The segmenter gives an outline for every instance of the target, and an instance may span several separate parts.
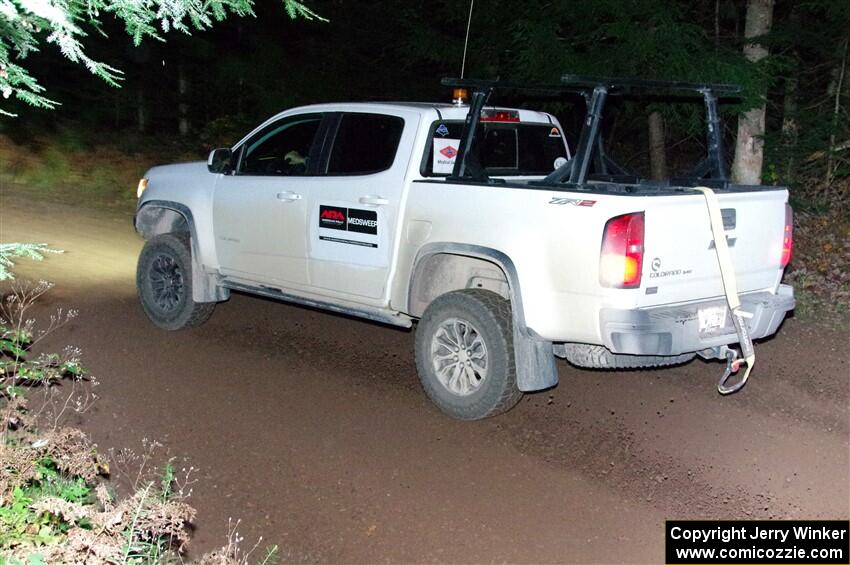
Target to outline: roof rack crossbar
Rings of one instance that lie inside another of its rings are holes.
[[[521,83],[498,80],[467,79],[448,77],[444,77],[441,81],[441,85],[456,88],[466,88],[474,90],[502,90],[553,95],[558,95],[565,92],[582,93],[588,90],[587,88],[566,86],[558,84],[539,84]]]
[[[712,92],[716,95],[724,97],[738,97],[743,90],[740,86],[731,84],[652,80],[605,77],[592,77],[568,74],[563,74],[560,84],[540,84],[520,83],[498,80],[465,79],[448,77],[443,78],[441,82],[444,86],[482,90],[507,90],[555,95],[567,92],[578,93],[591,92],[597,87],[604,87],[610,95],[625,94],[662,94],[701,97],[707,92]]]
[[[611,95],[619,91],[654,93],[686,94],[690,93],[701,96],[708,90],[718,95],[724,95],[728,96],[740,94],[742,90],[740,86],[732,84],[653,80],[606,77],[592,77],[569,74],[563,74],[560,82],[565,86],[575,88],[591,89],[600,86],[606,87]]]

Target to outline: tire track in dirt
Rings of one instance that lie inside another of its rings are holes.
[[[645,501],[670,518],[683,519],[722,519],[734,516],[761,519],[785,518],[792,513],[791,508],[780,512],[775,508],[779,498],[773,493],[752,493],[735,485],[719,485],[701,471],[711,463],[699,460],[683,463],[672,456],[644,445],[621,419],[593,424],[553,415],[545,418],[545,429],[553,429],[559,432],[541,431],[538,418],[528,417],[505,425],[504,429],[518,450],[538,458],[548,465],[579,471],[586,476],[626,495],[629,499]]]
[[[200,553],[222,543],[228,515],[241,515],[247,540],[259,536],[294,549],[308,561],[434,561],[659,562],[663,555],[663,518],[846,517],[850,512],[849,444],[850,358],[847,335],[791,320],[776,338],[757,345],[758,365],[752,380],[741,393],[721,399],[713,388],[721,366],[698,361],[669,370],[601,373],[576,369],[560,362],[560,387],[528,397],[503,417],[465,424],[444,418],[426,401],[417,382],[413,360],[413,334],[353,319],[235,294],[202,328],[180,333],[160,332],[145,322],[134,295],[133,268],[140,244],[126,217],[110,217],[62,206],[63,225],[49,221],[43,209],[33,218],[27,205],[3,208],[4,233],[47,241],[70,251],[40,264],[22,263],[22,273],[54,279],[60,284],[44,304],[80,307],[81,317],[69,328],[71,342],[84,346],[86,361],[104,381],[101,401],[85,419],[103,448],[132,445],[144,436],[166,440],[172,452],[186,455],[205,473],[195,492],[201,518],[193,548]]]

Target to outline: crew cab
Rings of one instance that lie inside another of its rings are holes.
[[[588,114],[573,153],[558,120],[550,113],[489,105],[491,94],[507,89],[522,91],[524,86],[498,82],[445,80],[447,85],[473,90],[468,103],[458,90],[455,103],[341,103],[297,107],[271,117],[230,148],[213,150],[208,161],[153,167],[140,182],[135,228],[147,241],[138,261],[137,286],[143,309],[156,326],[173,331],[200,324],[235,290],[415,329],[416,368],[424,391],[442,411],[459,419],[479,419],[509,410],[523,394],[557,385],[556,355],[584,368],[634,368],[679,364],[699,356],[721,359],[738,338],[727,307],[705,200],[692,186],[711,186],[722,207],[723,225],[751,338],[771,336],[794,305],[793,289],[779,282],[792,250],[791,215],[785,187],[733,185],[726,177],[715,97],[733,92],[728,86],[567,77],[554,91],[585,96]],[[706,100],[708,155],[689,178],[651,182],[633,175],[606,156],[598,135],[606,96],[627,95],[638,89],[665,89]]]

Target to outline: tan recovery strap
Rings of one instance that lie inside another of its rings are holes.
[[[707,205],[714,242],[727,304],[731,313],[731,317],[739,339],[743,359],[737,359],[737,352],[731,349],[727,350],[727,367],[717,386],[718,392],[725,395],[739,391],[746,383],[755,361],[755,354],[753,345],[746,322],[746,318],[752,318],[752,313],[747,312],[742,309],[737,287],[737,282],[725,233],[719,201],[713,190],[707,187],[702,186],[691,189],[703,193]],[[743,375],[738,382],[732,385],[726,384],[730,377],[739,370],[742,362],[747,363]]]

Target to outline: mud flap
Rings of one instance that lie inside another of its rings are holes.
[[[552,387],[558,384],[558,376],[555,357],[553,353],[553,347],[551,342],[534,339],[524,334],[518,327],[515,319],[513,325],[514,348],[518,389],[524,392],[536,391]]]
[[[200,264],[192,258],[192,287],[193,301],[198,303],[221,302],[228,300],[230,296],[230,289],[219,284],[217,276],[206,272]]]
[[[200,254],[195,244],[195,237],[190,238],[192,265],[192,287],[193,301],[198,303],[221,302],[228,300],[230,297],[230,289],[220,285],[217,275],[206,272],[203,266],[199,260]]]

